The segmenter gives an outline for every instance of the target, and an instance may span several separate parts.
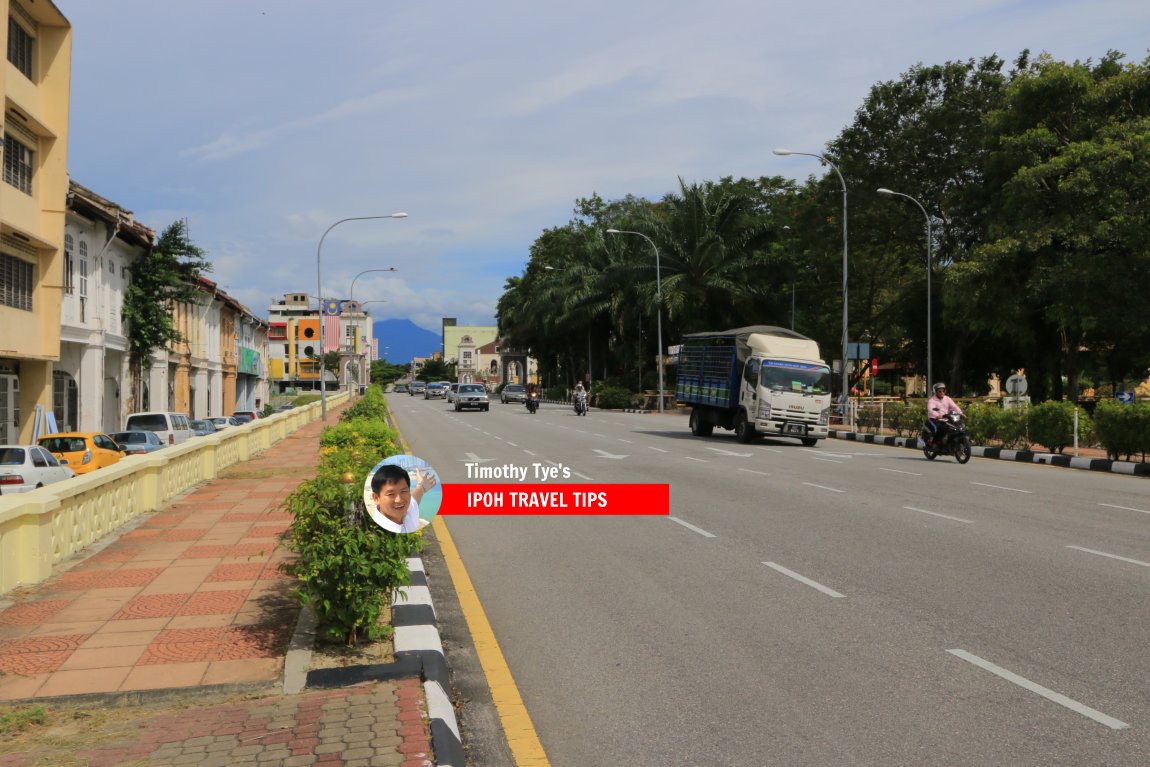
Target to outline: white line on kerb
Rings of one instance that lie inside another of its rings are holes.
[[[1150,563],[1100,551],[1072,545],[1066,547],[1072,549],[1105,557],[1121,561],[1146,567],[1150,567]]]
[[[1137,512],[1146,514],[1150,514],[1150,511],[1145,510],[1136,508],[1104,503],[1099,503],[1100,506],[1117,509]]]
[[[1115,730],[1127,729],[1130,725],[1100,712],[1063,695],[1035,683],[981,658],[961,649],[948,649],[947,652],[1038,695]]]
[[[1004,490],[1021,493],[1030,494],[1032,493],[1032,491],[984,483],[971,481],[971,484],[991,488]]]
[[[904,506],[904,509],[913,511],[962,523],[973,523],[973,521],[930,511],[914,507]]]
[[[837,489],[821,485],[807,482],[803,482],[802,484],[812,487],[829,491],[839,493],[844,493],[844,490]]]
[[[740,468],[739,471],[750,473],[762,476],[772,476],[769,473],[750,469]]]
[[[817,590],[833,598],[844,598],[846,596],[821,584],[773,562],[763,562],[763,564],[777,571]]]
[[[715,538],[717,536],[702,529],[688,523],[676,517],[668,516],[669,520],[708,538]]]
[[[922,476],[921,473],[898,470],[887,468],[879,467],[879,470],[895,473],[905,474],[915,476]]]

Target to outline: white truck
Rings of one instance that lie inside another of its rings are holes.
[[[691,405],[690,428],[694,436],[710,436],[715,426],[734,430],[739,442],[747,443],[759,435],[797,438],[808,447],[827,437],[832,405],[830,368],[822,359],[816,341],[791,330],[773,326],[750,326],[724,331],[687,334],[683,337],[679,355],[675,395],[678,402]]]

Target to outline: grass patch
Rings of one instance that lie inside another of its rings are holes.
[[[10,735],[22,732],[31,727],[44,725],[47,720],[47,710],[41,705],[36,706],[0,709],[0,735]]]

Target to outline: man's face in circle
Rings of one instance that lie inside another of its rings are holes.
[[[378,493],[371,494],[373,499],[382,514],[396,524],[402,524],[406,515],[407,510],[410,504],[411,495],[410,484],[400,481],[383,484]]]

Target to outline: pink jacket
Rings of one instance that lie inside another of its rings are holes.
[[[949,413],[956,412],[960,415],[963,415],[963,411],[959,407],[949,396],[945,395],[941,398],[933,395],[928,401],[927,413],[929,419],[936,420],[940,419]]]

